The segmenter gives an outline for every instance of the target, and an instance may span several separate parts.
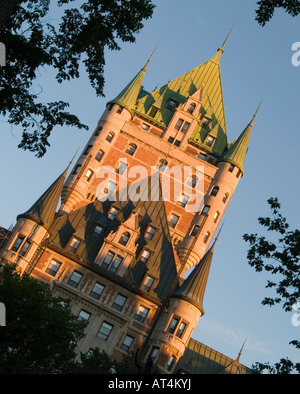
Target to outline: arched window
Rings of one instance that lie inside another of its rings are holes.
[[[212,196],[216,196],[219,191],[219,186],[214,186],[212,190],[211,191],[210,195]]]
[[[126,153],[132,156],[133,156],[137,148],[137,145],[133,143],[130,143],[127,148],[125,152]]]
[[[126,246],[126,244],[127,244],[130,237],[130,233],[128,232],[124,232],[121,236],[119,242],[121,245]]]
[[[110,142],[112,141],[114,137],[114,133],[113,132],[109,132],[106,138],[107,141]]]
[[[162,159],[162,161],[161,159],[157,165],[157,169],[161,172],[163,172],[166,168],[168,164],[168,162],[167,161]]]
[[[188,111],[190,114],[194,114],[193,113],[195,109],[196,105],[195,103],[191,103],[188,109]]]

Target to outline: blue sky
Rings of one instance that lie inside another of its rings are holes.
[[[261,299],[272,294],[265,287],[267,275],[255,272],[247,263],[246,257],[248,246],[242,239],[243,233],[262,233],[256,218],[269,215],[267,200],[270,196],[277,197],[282,204],[282,213],[287,217],[292,229],[297,227],[299,222],[298,200],[299,184],[298,160],[300,140],[298,115],[300,98],[299,80],[300,76],[300,67],[293,67],[291,60],[293,43],[300,41],[299,17],[293,18],[281,11],[277,11],[271,21],[262,29],[255,20],[255,1],[221,0],[200,1],[196,0],[165,0],[155,2],[157,6],[152,17],[136,37],[136,44],[122,44],[122,51],[106,53],[105,80],[105,98],[97,98],[83,69],[79,79],[59,85],[54,81],[52,70],[41,69],[38,83],[44,88],[40,96],[42,101],[63,100],[70,102],[70,111],[75,113],[91,128],[88,132],[70,128],[56,128],[50,140],[51,146],[45,157],[38,159],[31,153],[16,148],[21,138],[21,130],[5,123],[5,119],[1,119],[1,138],[0,153],[2,161],[0,172],[2,191],[0,198],[0,225],[7,227],[14,223],[18,214],[27,210],[38,197],[65,168],[77,150],[81,152],[103,111],[108,100],[115,97],[140,69],[158,44],[144,80],[145,89],[150,91],[196,67],[211,58],[222,44],[231,27],[235,23],[234,29],[227,43],[221,61],[221,70],[228,137],[231,142],[242,132],[262,99],[262,105],[254,124],[245,165],[245,175],[240,182],[225,217],[224,227],[217,243],[204,301],[205,315],[201,318],[193,335],[196,339],[232,358],[236,357],[246,338],[246,342],[240,361],[248,366],[257,361],[274,363],[284,356],[298,362],[299,354],[287,343],[293,339],[299,339],[300,327],[294,327],[291,322],[292,313],[286,313],[278,306],[270,308],[261,305]]]

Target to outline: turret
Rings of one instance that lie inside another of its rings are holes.
[[[257,114],[257,110],[251,121],[236,141],[231,145],[226,153],[216,162],[217,170],[213,179],[204,197],[204,205],[200,212],[195,215],[189,230],[185,238],[177,246],[177,251],[181,261],[185,266],[183,270],[183,275],[188,269],[197,264],[199,260],[205,253],[213,237],[232,198],[237,185],[244,173],[244,162],[248,147],[249,140],[254,120]]]
[[[74,207],[81,203],[88,203],[92,201],[96,198],[96,188],[93,184],[97,175],[97,171],[109,149],[114,145],[121,130],[125,123],[132,119],[137,100],[141,90],[144,77],[152,55],[145,65],[116,98],[108,102],[105,110],[98,123],[96,128],[77,161],[63,189],[61,211],[67,213],[73,210]]]
[[[37,200],[30,209],[18,216],[10,238],[5,247],[1,252],[0,258],[2,262],[15,263],[19,266],[21,271],[25,271],[33,258],[40,244],[49,234],[49,229],[54,219],[59,200],[69,167],[68,167]]]
[[[161,368],[161,373],[172,372],[174,366],[183,354],[190,338],[197,324],[200,317],[204,315],[203,301],[214,251],[216,239],[212,246],[205,255],[188,276],[174,291],[170,298],[168,307],[162,314],[156,327],[151,337],[151,342],[152,347],[148,356],[150,356],[154,349],[159,349],[155,363]]]

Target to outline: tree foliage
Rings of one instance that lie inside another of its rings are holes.
[[[256,19],[259,24],[263,26],[270,21],[274,14],[276,8],[281,8],[293,17],[297,16],[300,12],[300,0],[261,0],[257,2],[258,8],[256,11]]]
[[[86,323],[78,321],[76,316],[72,314],[68,300],[58,298],[53,296],[48,285],[37,280],[26,274],[20,275],[15,265],[4,265],[0,273],[0,301],[6,306],[6,327],[0,327],[1,340],[0,345],[0,374],[111,374],[115,373],[122,374],[132,374],[137,372],[133,354],[125,355],[121,360],[117,361],[112,358],[104,351],[94,348],[86,354],[82,353],[77,354],[78,341],[84,337],[84,330]]]
[[[75,115],[67,112],[68,102],[58,101],[45,103],[39,101],[40,91],[35,85],[37,75],[42,67],[49,67],[55,71],[57,83],[80,77],[79,67],[83,64],[97,95],[103,96],[104,81],[105,49],[114,50],[120,50],[120,42],[135,42],[135,35],[143,26],[143,20],[152,17],[154,6],[150,0],[60,0],[56,2],[48,0],[0,0],[1,9],[0,28],[0,41],[6,45],[6,66],[0,69],[0,114],[8,117],[8,123],[22,127],[22,139],[18,147],[34,152],[38,158],[44,155],[49,144],[49,137],[55,125],[72,126],[82,129],[89,129]]]
[[[76,345],[83,335],[84,324],[75,324],[76,319],[66,301],[52,296],[50,291],[49,286],[30,277],[26,274],[20,275],[14,265],[5,265],[2,269],[0,279],[0,300],[6,306],[6,327],[1,327],[0,356],[0,373],[9,374],[28,374],[33,373],[37,374],[64,373],[71,371],[74,365],[76,354]]]
[[[289,311],[293,310],[293,306],[300,300],[300,231],[297,229],[291,230],[286,218],[281,215],[280,211],[281,205],[277,198],[270,198],[268,201],[271,211],[271,217],[259,217],[258,220],[260,225],[272,234],[272,240],[268,237],[256,234],[245,234],[243,237],[245,241],[249,243],[250,247],[247,254],[248,262],[258,272],[264,271],[272,275],[272,280],[267,281],[266,288],[270,289],[274,289],[274,295],[266,297],[262,300],[262,304],[270,306],[280,304],[285,311]],[[300,372],[300,363],[293,364],[289,359],[282,359],[274,366],[258,363],[258,370],[267,370],[272,373],[289,373],[294,370]],[[289,343],[300,350],[300,341],[293,340]]]

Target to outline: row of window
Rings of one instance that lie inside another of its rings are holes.
[[[106,256],[101,266],[111,272],[116,273],[123,260],[123,258],[112,251],[109,251]],[[72,287],[77,288],[82,279],[83,274],[75,270],[69,278],[67,283]],[[47,273],[54,277],[56,276],[62,264],[62,263],[55,260],[51,260],[51,261],[46,269]],[[141,288],[144,292],[149,292],[152,287],[154,283],[155,279],[149,275],[146,275],[142,283]],[[91,296],[97,299],[99,299],[105,287],[96,282],[93,288],[90,293]],[[151,254],[148,250],[144,249],[141,254],[139,260],[145,263],[149,260]]]

